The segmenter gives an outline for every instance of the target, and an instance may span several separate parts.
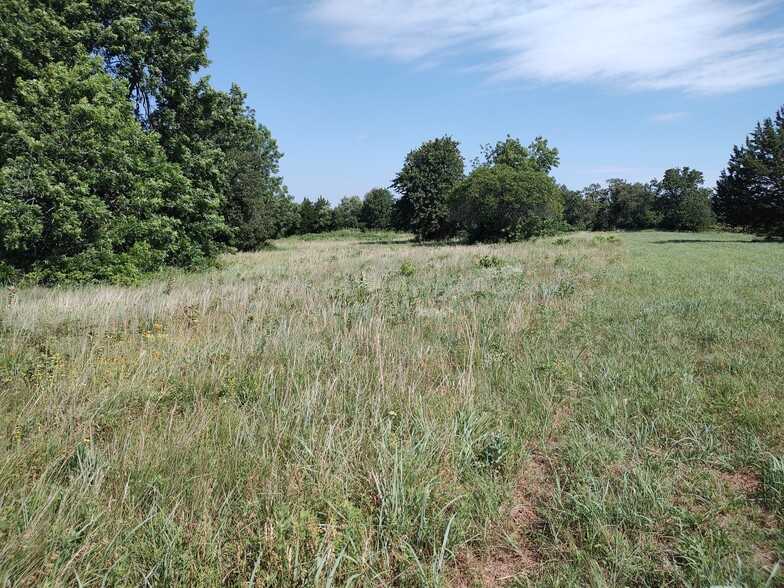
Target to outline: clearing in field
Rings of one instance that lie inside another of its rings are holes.
[[[2,304],[0,339],[0,431],[5,435],[0,472],[0,583],[4,586],[555,586],[781,586],[779,562],[784,556],[784,257],[782,245],[724,233],[684,234],[645,232],[619,235],[581,233],[524,244],[485,246],[418,246],[392,234],[278,242],[275,250],[232,256],[222,269],[138,286],[8,290]]]

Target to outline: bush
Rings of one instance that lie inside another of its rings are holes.
[[[499,267],[503,265],[503,261],[500,257],[494,256],[485,255],[480,257],[478,262],[480,267],[485,268]]]
[[[466,235],[469,241],[515,241],[548,234],[555,234],[565,229],[562,219],[562,205],[559,191],[553,179],[543,172],[517,169],[501,164],[491,167],[483,166],[476,169],[452,191],[450,202],[453,220]]]

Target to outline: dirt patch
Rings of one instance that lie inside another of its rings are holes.
[[[752,472],[744,471],[728,472],[716,469],[710,469],[714,476],[723,484],[736,491],[743,492],[748,495],[752,495],[757,492],[759,485],[759,480]]]
[[[457,588],[481,588],[501,587],[520,577],[539,574],[543,557],[531,543],[530,535],[542,521],[536,513],[537,507],[547,501],[548,494],[551,490],[549,463],[544,456],[536,454],[528,464],[518,473],[511,498],[502,510],[504,515],[499,522],[490,525],[488,540],[483,547],[471,546],[457,552],[455,570],[450,586]]]
[[[555,413],[553,420],[553,425],[556,430],[562,430],[571,420],[574,414],[573,399],[569,398],[565,398],[559,406]]]

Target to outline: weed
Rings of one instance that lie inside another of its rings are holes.
[[[406,277],[413,277],[416,273],[416,268],[408,261],[405,260],[401,262],[400,269],[400,274]]]
[[[510,444],[509,438],[505,432],[499,430],[490,434],[476,453],[476,461],[492,469],[500,469],[503,465],[508,455]]]
[[[759,493],[761,500],[766,507],[774,511],[784,514],[784,456],[779,456],[771,455],[764,463],[761,471]]]
[[[500,257],[493,255],[484,255],[479,258],[478,263],[479,267],[486,268],[502,267],[503,261]]]

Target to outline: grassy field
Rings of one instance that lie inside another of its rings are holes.
[[[784,541],[784,247],[738,235],[645,233],[615,235],[582,233],[525,244],[489,246],[418,246],[393,235],[279,241],[275,250],[229,257],[222,269],[196,275],[178,275],[139,286],[5,290],[0,313],[0,586],[542,586],[784,586]]]

